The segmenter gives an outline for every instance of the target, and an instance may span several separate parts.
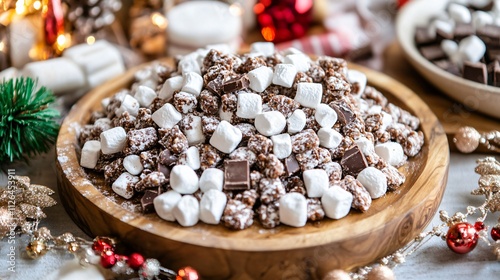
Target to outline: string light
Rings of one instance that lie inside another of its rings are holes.
[[[86,43],[90,45],[94,44],[96,40],[94,36],[88,36],[86,39]]]

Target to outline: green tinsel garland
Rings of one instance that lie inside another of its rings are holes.
[[[56,139],[58,134],[59,126],[56,120],[60,115],[58,111],[48,106],[56,100],[52,92],[44,87],[37,87],[36,82],[30,78],[22,78],[11,79],[0,83],[0,163],[11,162],[21,159],[27,160],[26,156],[31,156],[45,152],[47,152]]]

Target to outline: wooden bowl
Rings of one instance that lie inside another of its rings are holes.
[[[336,221],[328,219],[297,228],[281,225],[274,229],[263,229],[258,222],[246,230],[232,231],[220,225],[215,226],[200,223],[193,227],[185,228],[175,223],[162,220],[154,214],[142,215],[122,206],[126,201],[116,197],[108,198],[103,192],[113,193],[109,187],[103,187],[98,181],[92,180],[79,164],[79,151],[76,128],[88,122],[91,112],[99,108],[101,99],[129,86],[137,69],[130,70],[125,75],[94,90],[82,98],[72,109],[62,124],[56,147],[59,191],[64,205],[69,214],[79,226],[91,236],[99,235],[116,236],[130,247],[150,257],[158,258],[165,266],[174,269],[188,265],[198,270],[204,279],[315,279],[322,276],[331,269],[338,268],[348,269],[367,264],[400,248],[422,231],[433,217],[440,203],[446,185],[449,157],[447,138],[442,127],[427,105],[409,89],[385,75],[351,64],[351,69],[357,69],[367,74],[369,83],[385,94],[390,101],[408,110],[420,118],[422,130],[425,136],[425,144],[420,154],[400,169],[407,177],[406,183],[398,190],[374,201],[370,209],[365,214],[353,210],[347,217]]]

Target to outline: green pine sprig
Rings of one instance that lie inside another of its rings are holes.
[[[56,99],[53,93],[48,89],[44,87],[37,87],[36,81],[30,78],[25,78],[22,77],[0,82],[0,163],[11,162],[22,159],[26,161],[28,157],[46,152],[50,149],[51,145],[55,143],[59,129],[59,125],[56,120],[61,114],[55,109],[49,107]]]

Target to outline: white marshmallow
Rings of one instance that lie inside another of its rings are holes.
[[[173,190],[177,191],[181,194],[191,194],[197,191],[199,187],[199,181],[198,177],[193,169],[186,165],[177,165],[172,168],[170,176],[170,184]]]
[[[378,105],[373,105],[369,107],[366,113],[369,115],[371,115],[380,114],[382,111],[382,106]]]
[[[224,120],[220,122],[215,131],[210,139],[209,143],[214,147],[220,151],[227,154],[231,153],[238,145],[242,139],[242,134],[240,130],[232,125],[228,122]]]
[[[184,195],[179,201],[173,210],[173,214],[177,222],[182,226],[187,227],[194,226],[199,220],[199,216],[200,212],[198,199],[191,195]]]
[[[482,11],[475,11],[472,15],[472,23],[475,29],[476,30],[480,29],[480,28],[494,23],[494,19],[492,15],[486,12]]]
[[[328,175],[325,170],[321,169],[311,169],[303,172],[303,178],[304,182],[307,192],[308,197],[321,197],[326,189],[328,189],[329,185],[329,179]]]
[[[168,100],[172,99],[175,91],[179,91],[182,89],[183,83],[183,77],[181,76],[176,76],[170,78],[165,81],[158,95],[159,97],[160,98]]]
[[[376,154],[386,161],[389,164],[393,166],[399,166],[405,161],[406,157],[400,144],[396,142],[387,142],[385,143],[378,144],[375,146],[375,150]]]
[[[439,20],[434,20],[431,24],[430,29],[432,29],[434,33],[438,31],[438,30],[441,31],[446,34],[453,34],[455,25],[454,24],[452,21],[446,20],[441,20],[437,19]]]
[[[100,134],[101,150],[103,154],[111,154],[119,152],[125,147],[127,139],[126,132],[123,127],[115,127],[105,131]]]
[[[333,126],[337,121],[338,117],[336,111],[328,105],[323,103],[320,103],[316,108],[315,114],[315,118],[319,125],[324,128],[332,128]]]
[[[482,40],[478,37],[474,35],[472,35],[468,37],[463,39],[459,44],[458,51],[463,57],[465,61],[469,61],[474,63],[480,61],[480,60],[485,54],[486,50],[486,46]]]
[[[183,80],[182,91],[190,93],[196,96],[199,96],[203,86],[203,79],[200,75],[200,74],[193,72],[188,72],[183,74]]]
[[[299,193],[294,192],[292,193],[288,193],[281,197],[279,201],[279,210],[280,222],[287,225],[295,227],[301,227],[305,225],[307,221],[307,200],[303,195]]]
[[[140,105],[138,101],[133,97],[132,96],[127,94],[122,101],[120,107],[115,110],[115,114],[120,117],[126,110],[130,115],[134,116],[137,116]]]
[[[253,119],[262,112],[262,98],[260,95],[253,93],[239,93],[237,96],[238,99],[237,104],[237,108],[236,115],[241,118]]]
[[[126,170],[128,172],[133,175],[137,175],[141,173],[143,169],[143,165],[142,164],[139,156],[137,155],[127,155],[123,160],[123,166]]]
[[[273,55],[275,51],[275,47],[273,43],[269,42],[255,42],[250,45],[250,52],[253,53],[259,53],[267,57],[267,56],[271,56]]]
[[[361,152],[365,155],[371,155],[374,153],[375,153],[374,145],[372,141],[363,136],[354,141],[357,145]]]
[[[299,72],[306,72],[309,70],[310,66],[310,59],[305,54],[299,53],[297,54],[292,54],[286,55],[284,59],[284,63],[289,64],[293,64]]]
[[[100,153],[101,149],[101,142],[96,140],[86,141],[81,151],[81,155],[80,164],[83,167],[93,169],[96,165],[99,158]]]
[[[169,103],[164,104],[161,108],[157,110],[152,114],[152,118],[155,123],[161,128],[169,128],[169,129],[176,125],[182,118],[182,114],[176,110],[174,106]]]
[[[273,70],[269,67],[265,66],[261,66],[261,67],[255,69],[249,72],[248,73],[247,75],[249,79],[249,87],[253,90],[257,92],[262,92],[271,84],[273,77]]]
[[[467,2],[473,7],[479,9],[483,9],[487,7],[492,1],[493,0],[468,0]]]
[[[334,185],[334,186],[326,190],[323,195],[321,199],[324,211],[326,216],[332,219],[340,219],[344,217],[349,213],[353,199],[353,195],[349,192],[343,189],[339,185]]]
[[[282,51],[284,56],[288,55],[293,54],[299,54],[306,55],[303,52],[298,49],[294,47],[290,47]]]
[[[215,190],[222,191],[223,187],[224,179],[224,171],[221,170],[216,168],[208,168],[203,171],[203,172],[200,178],[199,185],[200,189],[202,192],[206,192],[213,189]]]
[[[357,89],[359,89],[355,92],[351,92],[351,94],[355,95],[359,95],[364,93],[366,86],[367,82],[367,78],[365,74],[359,71],[350,69],[347,76],[348,80],[351,84],[357,84]]]
[[[104,111],[109,104],[111,99],[110,97],[107,97],[101,100],[101,106],[103,110],[104,108]]]
[[[322,98],[323,88],[321,83],[298,83],[297,86],[296,96],[295,96],[294,100],[300,103],[303,107],[316,108],[320,103]]]
[[[448,57],[452,57],[458,50],[458,45],[455,41],[446,39],[442,41],[440,45],[443,50]]]
[[[457,23],[464,23],[466,24],[471,22],[471,14],[469,10],[464,6],[459,4],[454,3],[450,3],[448,7],[448,11],[451,18]]]
[[[367,167],[358,174],[357,179],[366,189],[370,194],[371,198],[374,199],[378,198],[384,195],[387,191],[387,179],[384,173],[378,169],[374,167]]]
[[[379,128],[379,130],[384,131],[393,123],[393,119],[392,115],[385,112],[381,112],[382,116],[382,123]]]
[[[201,71],[199,62],[198,61],[199,54],[196,52],[184,56],[179,62],[178,65],[178,70],[183,74],[191,72],[197,73],[197,74],[201,75]]]
[[[306,124],[307,118],[305,114],[302,109],[297,109],[288,117],[287,121],[288,133],[290,134],[294,134],[299,132],[303,130]]]
[[[285,134],[274,135],[276,136],[271,136],[271,139],[273,143],[273,150],[274,156],[275,154],[278,159],[282,159],[286,158],[291,155],[292,151],[292,144],[290,135],[287,133],[283,133]]]
[[[297,68],[292,64],[277,64],[274,69],[274,72],[272,82],[274,84],[289,88],[293,85],[297,72]]]
[[[281,112],[277,111],[268,111],[270,112],[265,112],[258,115],[255,119],[255,127],[259,133],[266,136],[270,136],[278,134],[282,132],[286,125],[286,120],[284,116]]]
[[[163,219],[169,221],[175,221],[175,218],[173,214],[173,210],[178,203],[182,197],[178,192],[171,190],[161,194],[155,198],[154,198],[153,202],[155,210],[158,216]]]
[[[150,106],[153,101],[157,96],[154,90],[148,87],[144,86],[139,86],[136,90],[134,97],[139,103],[142,107],[146,107]]]
[[[217,224],[219,223],[225,208],[227,201],[227,196],[221,191],[212,189],[203,194],[200,203],[200,220],[208,224]]]
[[[112,186],[112,190],[119,195],[126,199],[131,199],[134,194],[134,190],[133,186],[140,180],[139,177],[131,175],[130,173],[126,172],[124,172],[113,182]]]
[[[194,170],[198,170],[201,167],[200,156],[198,148],[194,146],[190,146],[184,153],[184,157],[182,162],[178,162],[181,164],[184,164],[190,167]]]
[[[330,149],[334,149],[338,147],[342,141],[344,136],[334,129],[330,128],[322,128],[320,129],[319,129],[317,134],[319,138],[321,146]]]
[[[190,124],[188,128],[183,130],[183,132],[185,135],[188,141],[189,145],[196,145],[205,142],[205,136],[202,129],[202,124],[201,117],[192,115],[193,116],[190,116],[191,120]]]

